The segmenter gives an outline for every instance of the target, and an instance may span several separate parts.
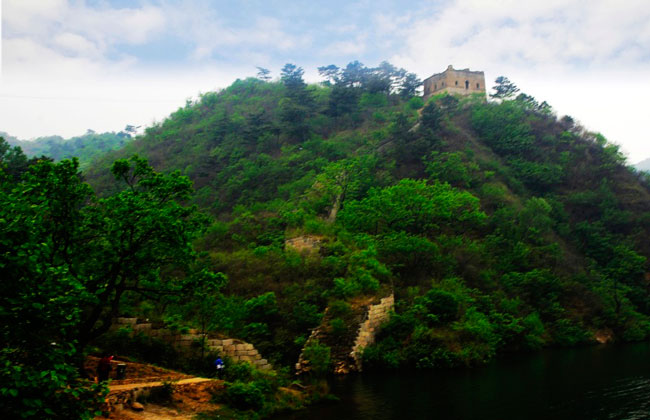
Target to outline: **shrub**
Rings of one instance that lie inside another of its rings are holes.
[[[226,393],[226,398],[229,405],[234,408],[241,410],[250,410],[248,409],[258,410],[263,407],[265,400],[264,396],[262,392],[255,382],[246,383],[239,381],[235,381],[227,386]]]
[[[459,303],[456,297],[452,293],[437,289],[431,289],[424,297],[423,301],[429,313],[436,315],[439,320],[443,322],[447,322],[456,319],[458,314]]]
[[[346,302],[342,300],[335,300],[330,303],[329,308],[329,312],[332,316],[337,317],[344,317],[350,314],[351,310],[350,305]]]
[[[323,376],[329,372],[331,364],[331,350],[328,346],[320,344],[317,340],[313,340],[304,350],[303,353],[304,359],[309,360],[313,373],[317,376]]]
[[[331,332],[334,336],[339,337],[343,336],[346,332],[347,328],[344,321],[340,318],[335,318],[330,321]]]

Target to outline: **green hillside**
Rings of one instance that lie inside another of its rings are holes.
[[[647,269],[650,196],[647,182],[626,165],[623,155],[603,137],[576,125],[570,117],[557,118],[550,107],[527,95],[486,103],[483,97],[434,97],[425,103],[404,84],[404,74],[360,67],[354,62],[343,70],[322,71],[330,80],[322,85],[304,85],[299,69],[286,68],[280,83],[253,79],[239,80],[222,91],[204,94],[104,161],[139,153],[160,171],[180,170],[195,183],[194,202],[215,217],[208,232],[195,246],[208,252],[211,267],[230,278],[213,327],[250,340],[265,352],[289,366],[327,305],[345,306],[355,295],[376,293],[382,286],[396,290],[397,313],[382,332],[378,344],[365,352],[369,365],[429,367],[483,362],[502,351],[591,342],[595,339],[642,340],[650,333]],[[318,255],[302,256],[284,247],[285,240],[302,235],[315,235],[324,242]],[[89,179],[99,190],[110,191],[108,176],[96,166]]]
[[[589,132],[567,116],[558,118],[548,104],[526,95],[510,96],[506,79],[500,78],[499,98],[489,102],[481,95],[459,97],[440,95],[424,100],[415,94],[419,83],[414,75],[385,63],[372,69],[355,62],[342,69],[331,66],[318,69],[327,82],[307,86],[298,67],[287,64],[279,81],[243,79],[220,91],[205,93],[121,148],[100,156],[81,173],[77,159],[56,162],[28,158],[0,139],[0,278],[13,279],[0,285],[0,334],[5,345],[0,356],[1,402],[13,413],[28,412],[45,418],[53,406],[89,419],[89,409],[102,403],[101,386],[80,380],[80,362],[88,351],[107,351],[204,375],[213,373],[209,354],[194,358],[180,357],[161,341],[109,330],[115,316],[139,317],[181,332],[189,329],[249,341],[281,373],[261,374],[241,365],[231,368],[223,402],[266,415],[295,403],[278,399],[275,392],[291,383],[291,371],[314,327],[324,332],[322,342],[310,342],[306,352],[316,376],[333,371],[332,362],[347,353],[365,313],[360,309],[394,292],[396,310],[379,330],[376,342],[362,350],[364,369],[441,368],[482,364],[502,353],[601,342],[646,340],[650,335],[650,243],[650,179],[627,165],[622,154],[600,134]]]

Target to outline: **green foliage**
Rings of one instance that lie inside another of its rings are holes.
[[[497,99],[508,99],[513,97],[519,90],[508,78],[503,76],[498,76],[495,81],[495,85],[492,89],[496,92],[490,94],[490,97]]]
[[[319,343],[318,340],[313,340],[303,349],[303,356],[305,360],[308,360],[311,368],[311,372],[317,377],[321,377],[330,372],[332,362],[331,357],[331,349],[328,347]]]
[[[469,193],[455,190],[447,184],[440,184],[428,185],[423,181],[404,179],[395,186],[382,189],[370,189],[368,197],[360,201],[350,201],[340,216],[341,221],[347,229],[376,235],[393,231],[417,232],[432,233],[440,230],[442,223],[454,219],[460,222],[473,223],[481,223],[486,216],[478,210],[478,200]]]
[[[16,180],[27,170],[29,163],[27,157],[19,146],[12,146],[2,137],[0,137],[0,170]]]
[[[443,290],[432,289],[426,294],[425,294],[421,302],[427,309],[428,313],[434,315],[436,319],[442,322],[448,322],[457,318],[459,306],[459,303],[454,295]]]
[[[264,404],[263,394],[257,383],[253,382],[246,383],[238,381],[236,381],[228,385],[226,393],[227,397],[227,401],[230,406],[240,410],[247,410],[249,409],[258,410],[262,408]]]
[[[190,242],[203,223],[195,209],[185,207],[176,202],[187,198],[191,191],[190,181],[177,174],[165,175],[157,174],[141,159],[133,157],[132,161],[116,161],[112,172],[126,183],[126,189],[109,197],[96,199],[88,185],[82,182],[76,160],[57,163],[38,161],[17,182],[3,181],[0,197],[0,251],[3,256],[0,266],[0,277],[13,280],[2,284],[0,301],[3,345],[0,362],[3,387],[3,405],[14,417],[89,418],[101,394],[86,378],[80,378],[76,367],[83,359],[84,349],[88,342],[106,332],[117,314],[124,296],[141,291],[151,293],[180,289],[182,284],[161,275],[161,268],[176,264],[178,270],[188,269],[194,258]]]
[[[344,335],[347,331],[347,328],[344,320],[340,318],[335,318],[330,320],[330,326],[331,334],[335,337],[340,337]]]

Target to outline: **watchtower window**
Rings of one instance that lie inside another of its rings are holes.
[[[478,82],[476,85],[477,90],[478,89],[480,88],[480,84]]]
[[[437,84],[434,84],[434,90],[437,90]]]
[[[469,81],[466,80],[465,83],[465,88],[468,89],[469,87]]]
[[[455,81],[455,85],[458,86],[458,81]]]

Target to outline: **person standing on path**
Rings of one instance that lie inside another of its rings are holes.
[[[111,361],[114,357],[105,354],[98,363],[97,370],[97,374],[98,382],[108,381],[109,375],[112,368],[111,365]]]
[[[218,379],[222,379],[223,374],[225,367],[225,365],[221,358],[217,358],[214,363],[216,370]]]

